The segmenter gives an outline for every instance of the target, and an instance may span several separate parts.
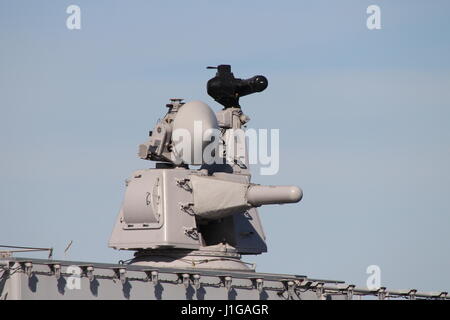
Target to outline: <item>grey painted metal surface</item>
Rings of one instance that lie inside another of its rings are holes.
[[[450,300],[447,292],[420,292],[414,289],[402,290],[392,290],[385,288],[370,290],[339,281],[308,278],[301,275],[292,275],[204,269],[176,268],[151,268],[133,265],[94,263],[75,261],[65,261],[41,259],[13,258],[0,259],[0,299],[136,299],[159,300],[163,299],[178,300],[208,300],[212,299],[229,300],[336,300],[359,299],[367,297],[374,297],[378,299],[429,299]]]
[[[313,289],[300,292],[297,287],[302,283],[309,284],[312,288],[318,284],[336,285],[342,282],[310,279],[304,276],[218,270],[201,269],[161,268],[148,268],[143,266],[48,260],[17,258],[0,260],[1,271],[0,278],[0,295],[2,299],[157,299],[192,299],[196,300],[211,299],[243,299],[258,300],[275,299],[279,300],[288,299],[295,299],[342,298],[342,295],[317,294]]]

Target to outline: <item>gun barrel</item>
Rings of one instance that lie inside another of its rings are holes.
[[[272,204],[294,203],[298,202],[302,199],[303,195],[302,191],[299,187],[295,186],[271,186],[251,185],[248,189],[246,194],[248,203],[253,206],[258,206]]]

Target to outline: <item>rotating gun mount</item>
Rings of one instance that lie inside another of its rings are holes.
[[[158,266],[175,267],[186,266],[198,268],[249,269],[240,259],[241,254],[259,254],[267,251],[264,234],[257,210],[260,205],[291,203],[301,201],[302,190],[295,186],[262,186],[251,182],[248,160],[248,148],[246,138],[236,139],[236,134],[249,120],[239,105],[239,97],[264,90],[268,84],[267,79],[261,75],[245,80],[235,78],[229,65],[218,65],[216,76],[207,82],[207,93],[225,107],[216,113],[206,104],[200,101],[183,103],[182,99],[171,99],[167,114],[159,121],[151,132],[148,141],[139,146],[139,158],[158,162],[155,168],[135,171],[126,182],[125,197],[108,245],[116,249],[137,251],[131,263]]]

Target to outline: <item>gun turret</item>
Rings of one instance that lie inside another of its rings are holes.
[[[159,121],[151,132],[149,140],[139,146],[139,157],[146,160],[159,161],[154,169],[136,171],[126,182],[125,198],[109,243],[112,248],[137,251],[133,263],[173,266],[183,262],[188,255],[196,267],[198,262],[212,256],[220,260],[225,258],[228,262],[222,265],[204,263],[203,267],[242,269],[248,268],[240,260],[240,254],[259,254],[266,251],[265,238],[257,210],[258,206],[299,202],[302,197],[302,190],[295,186],[263,186],[252,183],[248,164],[246,139],[235,140],[234,133],[250,120],[242,111],[239,104],[240,97],[265,90],[268,82],[264,76],[257,76],[245,80],[235,78],[229,65],[219,65],[217,75],[208,81],[207,93],[226,108],[216,113],[206,104],[200,101],[183,103],[181,99],[172,99],[166,115]],[[198,169],[189,166],[200,165]]]

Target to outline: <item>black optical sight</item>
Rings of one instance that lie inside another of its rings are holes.
[[[221,104],[226,108],[235,107],[240,107],[239,102],[240,97],[265,90],[268,86],[268,82],[267,78],[261,75],[258,75],[248,79],[236,79],[231,71],[231,65],[220,65],[216,67],[206,67],[209,69],[217,69],[216,76],[207,82],[207,93],[216,101]]]

